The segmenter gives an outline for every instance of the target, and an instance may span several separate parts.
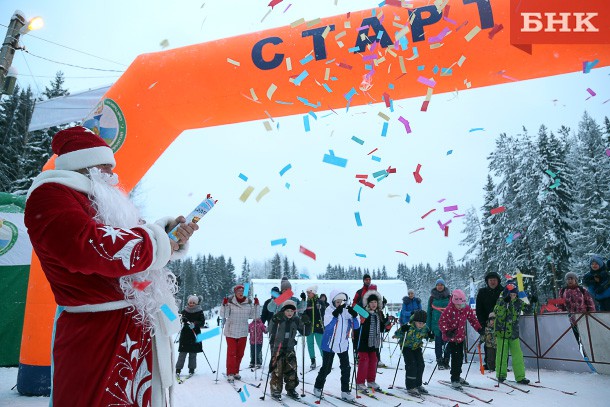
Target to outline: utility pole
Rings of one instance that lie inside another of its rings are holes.
[[[0,50],[0,95],[12,93],[15,85],[16,77],[8,75],[11,67],[15,51],[24,48],[19,45],[19,39],[22,34],[27,34],[29,31],[41,28],[43,24],[42,18],[35,17],[28,21],[20,10],[16,10],[11,18],[4,41]]]
[[[21,11],[17,10],[13,15],[10,21],[4,41],[0,50],[0,96],[5,93],[11,93],[14,83],[10,84],[5,83],[9,69],[11,66],[16,49],[19,49],[19,38],[21,34],[21,29],[26,25],[26,21],[25,17]]]

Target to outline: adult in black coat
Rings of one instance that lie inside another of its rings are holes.
[[[479,289],[476,299],[476,315],[478,320],[482,327],[486,327],[489,315],[493,310],[503,290],[500,275],[494,271],[489,271],[485,276],[486,286]],[[485,354],[485,359],[484,364],[486,370],[487,368],[487,354]]]
[[[194,374],[196,367],[196,359],[197,353],[203,352],[201,341],[197,342],[197,335],[201,334],[201,329],[205,323],[205,319],[202,308],[199,303],[203,300],[201,296],[192,295],[188,297],[188,302],[181,314],[181,320],[183,325],[180,333],[179,346],[179,354],[176,366],[176,374],[179,376],[184,365],[187,353],[189,356],[188,366],[190,375]]]

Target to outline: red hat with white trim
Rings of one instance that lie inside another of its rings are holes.
[[[104,140],[92,131],[82,126],[77,126],[62,130],[55,134],[52,141],[52,150],[57,156],[55,163],[55,169],[60,170],[77,170],[92,167],[99,165],[110,164],[113,169],[116,165],[113,151]]]

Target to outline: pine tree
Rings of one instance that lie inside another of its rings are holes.
[[[242,265],[240,280],[243,282],[249,282],[250,280],[250,267],[247,261],[246,257],[245,256]]]
[[[65,96],[70,94],[68,90],[63,87],[65,79],[64,80],[64,75],[62,71],[58,71],[53,81],[51,82],[50,87],[45,87],[43,94],[47,99],[51,99],[56,97]]]
[[[271,261],[271,269],[269,274],[266,278],[273,279],[281,279],[282,277],[281,259],[279,254],[277,252]]]

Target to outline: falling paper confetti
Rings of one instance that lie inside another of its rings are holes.
[[[256,200],[258,203],[269,191],[270,193],[270,189],[267,187],[266,187],[257,195]]]
[[[152,283],[152,281],[148,281],[146,280],[144,281],[133,281],[133,286],[136,290],[143,291],[146,287]]]
[[[409,256],[407,255],[409,254],[404,251],[396,250],[395,252],[403,254],[407,256]]]
[[[281,245],[284,246],[287,244],[287,239],[285,238],[279,238],[281,239],[272,240],[271,242],[271,246]]]
[[[254,190],[254,187],[250,186],[248,186],[241,195],[239,199],[243,202],[247,202],[246,201]]]
[[[490,210],[490,212],[492,215],[504,212],[507,209],[503,206],[499,206],[501,207],[494,208]]]
[[[316,260],[316,254],[312,251],[311,251],[306,248],[302,246],[300,246],[300,253],[301,253],[313,259],[314,260]]]

